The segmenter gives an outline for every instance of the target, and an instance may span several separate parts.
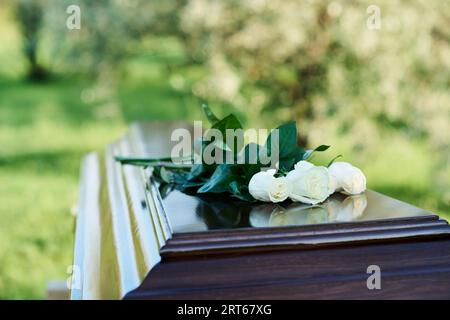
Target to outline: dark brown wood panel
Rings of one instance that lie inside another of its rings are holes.
[[[218,241],[222,239],[236,239],[240,238],[244,239],[253,238],[269,238],[278,237],[281,235],[288,237],[293,236],[313,234],[322,234],[342,232],[378,230],[398,229],[434,225],[444,225],[448,223],[440,218],[436,215],[414,217],[382,220],[341,223],[333,223],[317,225],[292,226],[261,228],[245,228],[241,229],[215,230],[204,232],[178,233],[174,234],[171,240],[174,243],[186,243],[202,241]]]
[[[156,266],[149,274],[140,287],[128,294],[126,298],[171,299],[175,298],[188,299],[348,299],[374,298],[397,299],[450,298],[450,240],[442,241],[422,241],[405,243],[377,244],[313,250],[277,251],[230,256],[167,261]],[[382,290],[368,290],[366,286],[367,275],[366,270],[369,265],[379,265],[381,269]]]
[[[198,256],[252,252],[270,251],[275,249],[280,250],[287,250],[312,249],[330,246],[333,247],[345,245],[345,246],[354,245],[361,243],[371,243],[401,241],[409,241],[420,238],[426,239],[437,238],[448,238],[450,235],[450,228],[447,221],[437,220],[433,223],[430,223],[418,226],[413,225],[409,227],[376,229],[372,230],[356,229],[349,229],[346,233],[339,230],[333,233],[310,232],[287,235],[280,233],[275,237],[265,237],[264,234],[259,238],[251,237],[239,237],[234,240],[232,235],[220,239],[211,238],[208,242],[204,239],[194,242],[178,242],[169,240],[165,246],[161,248],[160,253],[163,259],[180,258],[185,258],[191,256]]]
[[[229,300],[240,299],[244,300],[263,299],[303,299],[307,300],[348,299],[356,300],[363,299],[395,299],[399,300],[410,299],[450,299],[450,293],[448,289],[450,282],[450,270],[446,269],[424,274],[419,273],[407,274],[385,274],[383,290],[368,290],[365,286],[366,278],[341,278],[332,279],[324,278],[322,282],[316,281],[312,282],[301,282],[291,281],[287,283],[272,284],[268,283],[246,287],[227,287],[196,291],[183,291],[175,293],[169,291],[163,292],[159,295],[150,297],[138,294],[129,297],[135,299],[208,299]]]

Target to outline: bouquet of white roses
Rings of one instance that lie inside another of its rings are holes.
[[[332,194],[337,191],[350,195],[355,195],[364,192],[366,188],[366,179],[361,170],[345,162],[334,162],[328,168],[321,166],[316,166],[306,160],[302,160],[295,164],[293,169],[284,176],[276,177],[277,169],[271,169],[257,173],[252,177],[249,183],[249,192],[256,200],[267,202],[280,202],[284,201],[288,198],[295,202],[300,202],[308,204],[316,204],[325,201]]]
[[[193,190],[198,193],[227,193],[234,197],[246,201],[281,202],[289,199],[295,202],[300,202],[308,204],[316,204],[324,201],[335,192],[340,192],[350,195],[360,194],[366,190],[366,179],[361,170],[345,162],[334,162],[335,158],[326,166],[317,166],[307,161],[313,153],[327,150],[330,146],[322,145],[312,150],[307,150],[298,145],[298,132],[295,122],[291,122],[281,125],[269,134],[264,144],[249,143],[241,148],[228,148],[236,145],[236,135],[230,136],[226,134],[226,130],[242,131],[242,125],[233,114],[219,120],[207,106],[203,104],[203,109],[214,130],[222,134],[220,139],[211,139],[203,137],[194,143],[201,146],[200,150],[212,150],[222,158],[231,159],[225,163],[216,163],[209,161],[203,161],[205,155],[202,151],[179,158],[168,157],[162,158],[141,158],[115,157],[123,164],[128,164],[154,168],[153,174],[162,184],[167,189],[176,188],[182,191]],[[272,168],[266,168],[267,163],[265,158],[274,156],[276,152],[277,161]]]

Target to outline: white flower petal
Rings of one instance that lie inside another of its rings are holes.
[[[350,164],[346,162],[334,162],[329,168],[329,173],[332,178],[336,183],[336,191],[339,191],[345,194],[352,195],[360,194],[366,190],[366,178],[363,173],[359,168],[355,167]]]
[[[275,178],[274,180],[269,187],[268,191],[270,200],[274,203],[285,201],[290,195],[292,190],[292,184],[290,180],[289,180],[285,177],[278,177],[280,178]]]
[[[301,160],[294,165],[294,169],[298,171],[301,170],[301,171],[313,168],[314,166],[315,165],[307,161],[303,160]]]
[[[256,173],[251,179],[248,186],[250,194],[257,200],[267,202],[275,202],[273,203],[281,202],[287,199],[291,193],[292,187],[291,181],[290,181],[284,177],[274,177],[276,170],[274,169],[269,169],[269,170],[261,172]]]
[[[329,185],[330,181],[327,168],[323,167],[310,166],[303,163],[296,167],[297,168],[288,173],[287,177],[292,183],[292,191],[290,196],[291,200],[311,204],[316,204],[324,201],[329,195]]]

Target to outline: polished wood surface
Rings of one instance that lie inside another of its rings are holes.
[[[79,278],[71,292],[72,299],[165,298],[400,298],[447,298],[450,287],[448,271],[450,264],[450,229],[447,222],[437,215],[372,191],[356,197],[335,196],[319,206],[305,206],[287,202],[280,205],[250,205],[230,199],[199,197],[175,191],[164,197],[158,190],[159,186],[151,177],[151,170],[121,165],[114,161],[114,155],[159,157],[169,155],[172,147],[171,134],[177,128],[190,128],[183,122],[152,122],[132,125],[128,134],[102,151],[88,155],[83,162],[80,187],[80,207],[77,221],[74,262]],[[367,278],[366,269],[371,263],[381,266],[384,288],[379,292],[369,291],[365,284]],[[402,292],[409,284],[413,289]]]
[[[325,202],[312,206],[294,202],[287,200],[281,203],[249,203],[234,199],[228,196],[187,194],[174,189],[162,200],[165,210],[174,234],[185,233],[200,233],[206,231],[224,229],[228,231],[239,229],[267,228],[331,224],[336,225],[344,225],[349,222],[353,225],[370,221],[388,221],[402,219],[404,223],[416,217],[434,216],[432,213],[378,193],[370,190],[360,195],[348,196],[337,193],[328,198]]]
[[[261,254],[250,254],[205,258],[168,261],[157,266],[153,269],[138,289],[128,294],[125,298],[132,299],[450,299],[450,240],[443,241],[426,241],[345,246],[325,249],[284,251],[278,250]],[[381,270],[381,290],[368,290],[366,283],[369,274],[366,273],[368,265],[378,265]]]

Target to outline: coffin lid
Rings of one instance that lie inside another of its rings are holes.
[[[448,223],[437,215],[370,190],[359,196],[334,195],[324,203],[317,206],[307,206],[293,203],[273,204],[248,204],[228,197],[210,196],[201,197],[174,191],[163,197],[160,192],[158,183],[151,178],[151,170],[121,165],[113,160],[115,155],[144,157],[161,157],[170,155],[173,145],[178,141],[170,141],[173,130],[181,128],[191,129],[185,122],[149,122],[133,124],[127,134],[117,142],[108,146],[101,152],[89,154],[83,161],[81,177],[79,211],[77,221],[74,260],[74,271],[79,270],[79,277],[73,281],[72,299],[120,298],[138,286],[149,270],[162,260],[181,259],[193,259],[207,255],[248,254],[271,250],[304,250],[327,246],[360,245],[367,243],[390,241],[412,241],[446,236],[450,233]]]

